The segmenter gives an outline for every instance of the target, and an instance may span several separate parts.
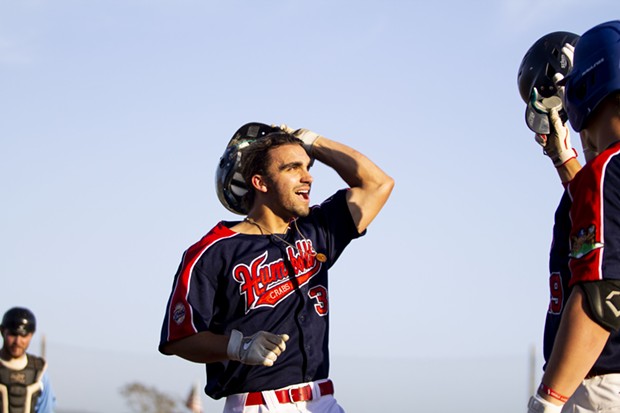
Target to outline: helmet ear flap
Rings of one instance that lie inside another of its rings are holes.
[[[571,89],[571,95],[572,99],[579,100],[581,101],[585,99],[588,93],[588,84],[593,82],[592,76],[588,76],[591,80],[589,83],[588,79],[581,79],[581,81],[575,83]]]
[[[246,186],[242,176],[239,171],[241,159],[241,150],[238,145],[227,147],[220,160],[216,174],[216,189],[218,198],[224,207],[230,211],[237,214],[243,214],[247,213],[246,209],[243,205],[243,199],[247,192]]]

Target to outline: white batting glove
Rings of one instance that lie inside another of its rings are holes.
[[[574,46],[569,43],[566,43],[561,50],[562,53],[565,58],[566,63],[567,67],[566,68],[566,72],[568,73],[572,70],[574,53]],[[560,73],[556,73],[553,77],[553,81],[556,86],[558,91],[557,95],[564,101],[564,86],[557,84],[565,77]]]
[[[307,129],[300,129],[294,130],[288,126],[283,124],[278,127],[285,132],[290,134],[301,140],[302,140],[304,148],[308,154],[308,155],[312,156],[312,147],[316,140],[321,136],[318,134]]]
[[[574,52],[575,48],[572,44],[568,43],[566,43],[562,49],[562,52],[567,58],[569,65],[567,72],[570,72],[572,69],[574,57]]]
[[[272,366],[278,357],[286,348],[285,342],[290,338],[287,334],[277,335],[264,331],[260,331],[253,335],[245,338],[239,330],[232,330],[227,349],[227,353],[230,359],[235,361],[239,361],[244,364],[255,365]]]
[[[528,413],[560,413],[562,409],[563,405],[556,405],[544,399],[537,393],[531,397],[528,403]]]
[[[535,140],[543,149],[543,153],[548,156],[556,167],[560,167],[569,160],[577,157],[577,152],[571,145],[569,129],[562,122],[557,109],[554,108],[549,110],[549,116],[551,127],[551,132],[549,135],[539,134],[535,134]]]

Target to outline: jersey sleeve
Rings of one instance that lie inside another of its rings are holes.
[[[217,290],[218,265],[212,257],[211,251],[219,242],[235,235],[220,223],[197,243],[186,250],[174,278],[172,291],[168,300],[160,337],[159,351],[166,354],[163,348],[166,343],[188,337],[202,331],[207,331],[213,312],[213,304]]]
[[[51,384],[47,372],[44,372],[41,379],[42,386],[41,393],[39,397],[35,406],[35,413],[54,413],[54,410],[56,402],[56,398],[51,386]]]
[[[313,213],[320,224],[324,229],[324,235],[328,238],[328,243],[330,262],[333,265],[345,248],[352,240],[360,237],[366,234],[366,231],[359,233],[352,217],[346,201],[347,189],[342,189],[326,200],[315,209]]]
[[[617,155],[620,151],[620,146],[602,153],[589,164],[584,167],[569,186],[573,200],[571,211],[571,217],[572,225],[570,238],[571,246],[570,254],[571,286],[577,283],[607,279],[620,280],[620,159]]]

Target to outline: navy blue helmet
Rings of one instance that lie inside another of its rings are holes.
[[[585,128],[590,115],[601,101],[613,92],[620,90],[620,21],[616,20],[600,24],[590,29],[582,35],[575,48],[573,68],[563,83],[565,84],[565,93],[564,102],[569,120],[574,130],[578,132]]]
[[[1,325],[2,329],[14,334],[25,336],[30,333],[34,333],[36,328],[36,320],[34,314],[26,308],[20,307],[15,307],[8,310],[3,316]]]
[[[249,146],[252,142],[265,136],[271,133],[281,131],[278,127],[270,126],[262,123],[252,122],[244,125],[237,130],[229,142],[226,149],[219,162],[216,173],[216,189],[218,197],[223,206],[233,213],[244,215],[249,212],[244,204],[243,199],[248,190],[245,180],[240,172],[243,150]]]

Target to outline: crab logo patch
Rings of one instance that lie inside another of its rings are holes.
[[[596,225],[592,225],[587,228],[579,230],[577,234],[571,237],[571,248],[570,257],[572,258],[579,259],[591,252],[604,246],[602,243],[596,241]]]
[[[185,307],[182,303],[178,303],[175,307],[173,312],[172,317],[174,321],[177,325],[181,324],[185,319],[186,311],[185,312]]]

